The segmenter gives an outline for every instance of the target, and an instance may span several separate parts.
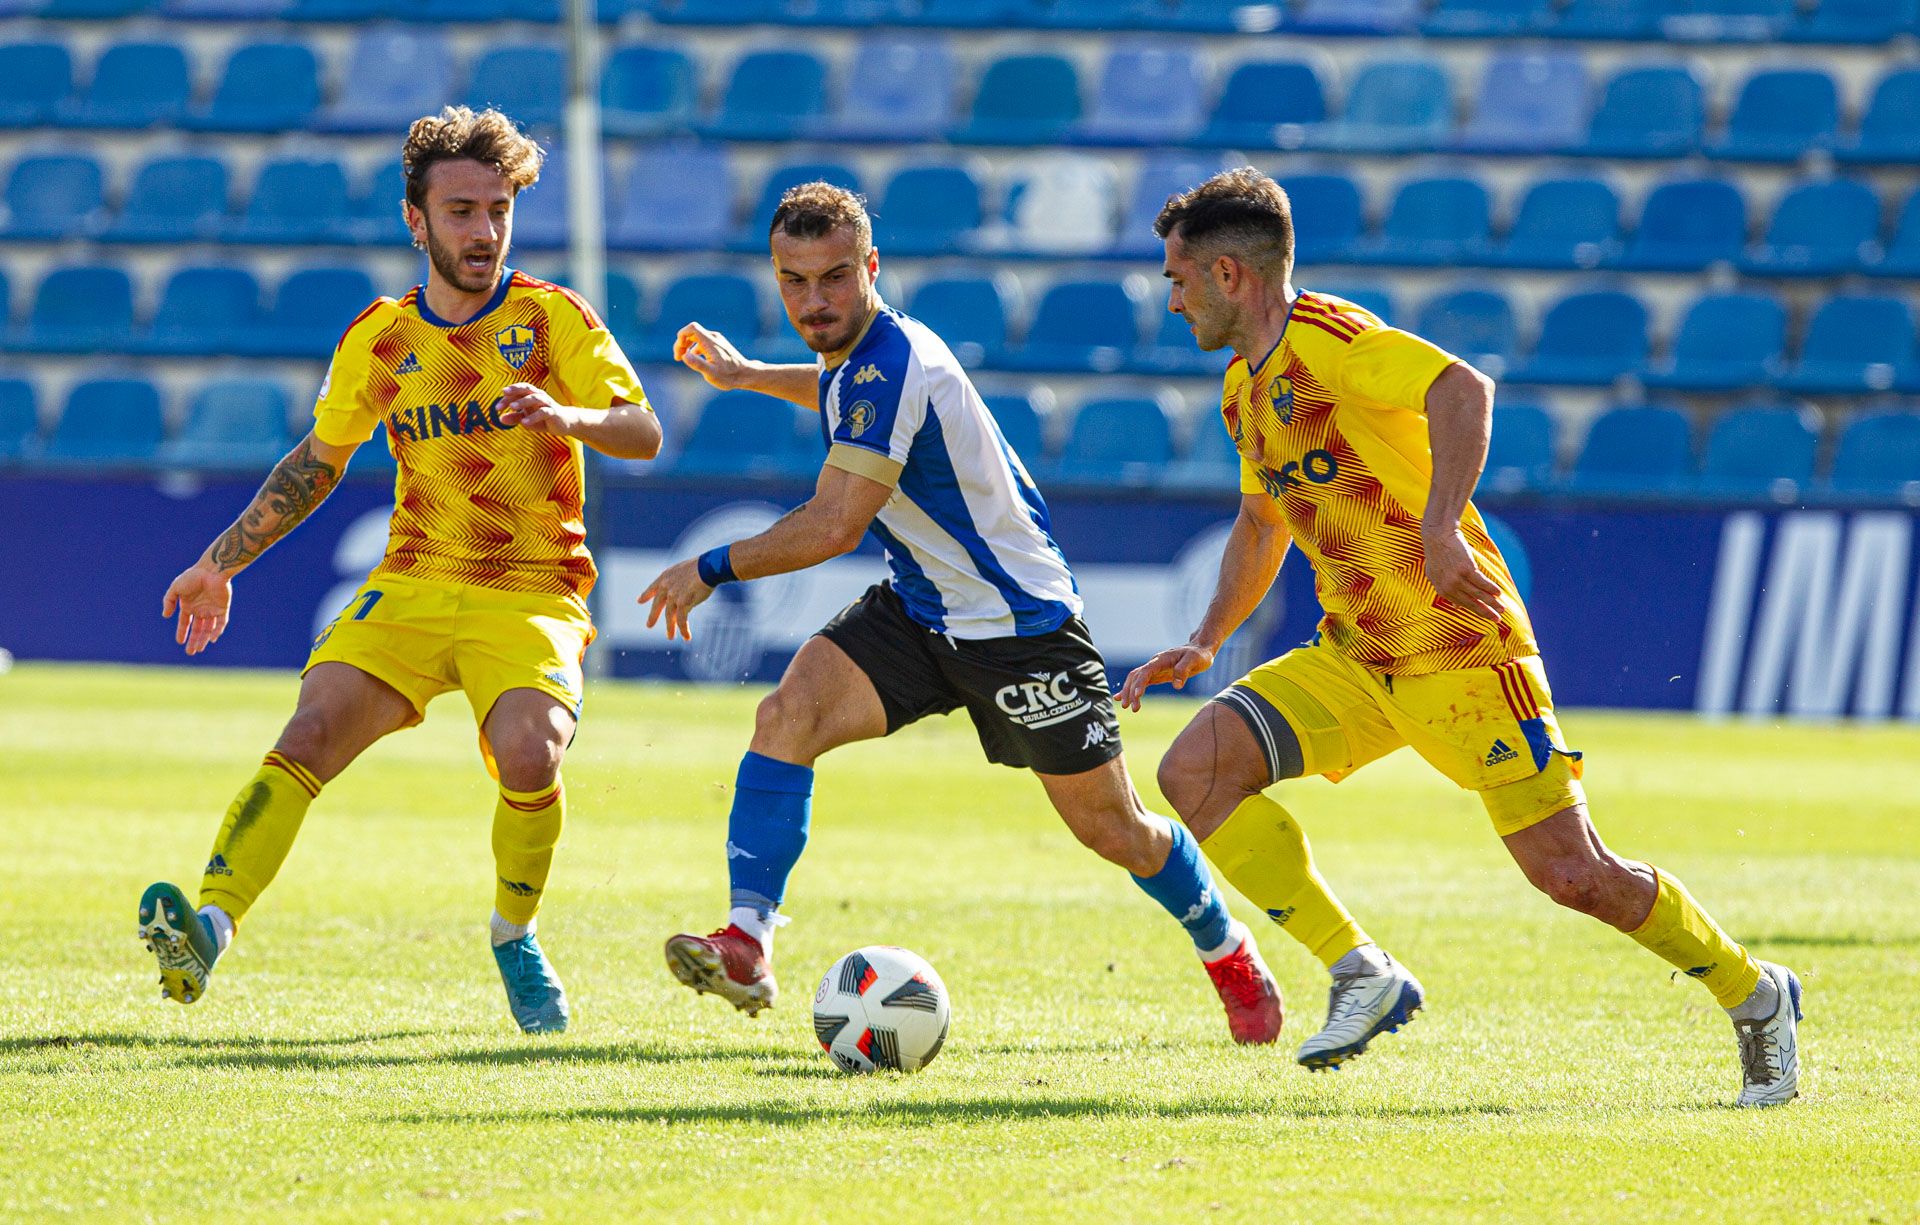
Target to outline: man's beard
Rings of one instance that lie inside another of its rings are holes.
[[[463,293],[483,293],[495,288],[506,253],[504,245],[496,252],[493,262],[484,273],[473,272],[464,266],[461,253],[451,251],[438,242],[429,222],[426,226],[428,255],[433,266],[445,281]]]
[[[847,348],[854,340],[859,327],[864,322],[865,312],[861,311],[859,319],[846,319],[844,328],[824,334],[804,329],[799,334],[811,351],[819,353],[832,353]],[[803,319],[802,324],[806,325],[808,321]]]

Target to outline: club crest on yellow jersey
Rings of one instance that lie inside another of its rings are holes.
[[[535,333],[531,327],[515,323],[494,333],[494,341],[503,359],[516,371],[522,368],[531,357],[535,346]]]
[[[872,381],[888,381],[874,363],[868,363],[856,372],[852,378],[852,383],[857,386]]]

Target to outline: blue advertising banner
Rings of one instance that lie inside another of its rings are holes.
[[[1481,505],[1526,594],[1558,701],[1566,705],[1920,719],[1920,564],[1912,544],[1920,517],[1909,510],[1840,511],[1506,504],[1488,498]],[[166,585],[249,501],[252,481],[126,480],[12,476],[0,478],[0,522],[6,523],[5,581],[0,587],[0,644],[22,658],[160,663],[182,659],[159,605]],[[612,674],[721,681],[772,680],[804,638],[886,571],[874,544],[808,572],[725,587],[694,615],[694,643],[671,642],[647,627],[635,597],[665,565],[762,528],[809,493],[805,486],[739,482],[690,486],[615,482],[600,492],[592,541],[604,575],[595,599],[600,651]],[[1058,490],[1049,496],[1055,527],[1088,602],[1086,618],[1116,675],[1160,648],[1184,640],[1207,604],[1234,509],[1233,498]],[[338,610],[384,550],[392,490],[381,480],[348,481],[316,515],[238,580],[232,626],[203,663],[296,668],[316,630]],[[1207,692],[1311,635],[1319,614],[1310,571],[1296,554],[1266,602],[1192,691]]]

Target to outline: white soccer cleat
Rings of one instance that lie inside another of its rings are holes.
[[[1369,1043],[1382,1033],[1398,1032],[1424,1004],[1424,994],[1421,985],[1404,967],[1382,952],[1387,964],[1382,971],[1335,976],[1330,992],[1326,1025],[1303,1043],[1295,1059],[1310,1070],[1336,1069],[1347,1060],[1364,1053]]]
[[[1736,1104],[1740,1107],[1765,1107],[1784,1104],[1798,1095],[1797,1022],[1802,1019],[1800,982],[1790,969],[1774,963],[1760,962],[1760,967],[1778,989],[1778,1005],[1773,1016],[1764,1020],[1734,1020],[1744,1084]]]

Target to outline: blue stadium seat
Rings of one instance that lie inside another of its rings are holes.
[[[1016,0],[922,0],[917,4],[908,5],[899,19],[912,24],[948,28],[1000,28],[1015,25],[1019,11],[1024,6]]]
[[[693,322],[722,333],[744,350],[752,353],[763,330],[763,311],[754,280],[734,272],[683,275],[668,285],[651,320],[639,331],[632,359],[639,362],[672,362],[674,340],[681,328]]]
[[[1569,483],[1577,491],[1654,494],[1672,492],[1684,487],[1692,477],[1693,463],[1690,430],[1685,417],[1675,409],[1650,404],[1609,409],[1593,422]]]
[[[1355,76],[1339,119],[1321,125],[1309,134],[1309,146],[1339,151],[1391,153],[1425,151],[1442,147],[1448,139],[1454,112],[1450,83],[1442,64],[1424,59],[1387,59],[1370,62]]]
[[[91,236],[104,227],[102,168],[91,156],[50,154],[20,158],[9,175],[5,193],[6,217],[0,236],[16,240],[50,241]]]
[[[775,19],[779,16],[780,0],[655,0],[640,7],[654,19],[664,24],[694,24],[728,26]]]
[[[237,339],[236,351],[260,356],[323,359],[330,355],[348,325],[378,296],[367,273],[359,268],[303,268],[290,274],[278,287],[273,305],[259,326]]]
[[[1076,141],[1099,145],[1177,145],[1196,133],[1205,117],[1201,68],[1193,51],[1150,44],[1119,46],[1106,58],[1092,110],[1072,131]]]
[[[1820,394],[1854,394],[1885,391],[1912,381],[1916,373],[1914,316],[1905,299],[1891,296],[1842,295],[1824,301],[1809,322],[1799,361],[1780,382],[1787,389]]]
[[[1790,190],[1776,209],[1764,241],[1749,248],[1740,265],[1743,271],[1765,275],[1837,275],[1854,271],[1879,257],[1880,200],[1869,186],[1856,180],[1837,179],[1803,183]]]
[[[980,80],[967,121],[951,134],[955,142],[994,145],[1042,145],[1056,143],[1065,138],[1082,113],[1078,77],[1071,61],[1053,53],[1008,56],[991,63]]]
[[[41,280],[26,325],[12,336],[12,347],[39,352],[80,353],[114,353],[123,351],[132,328],[132,286],[126,270],[116,266],[67,266],[49,271]]]
[[[283,17],[293,0],[163,0],[167,16],[177,19],[199,21],[271,21]]]
[[[1158,402],[1140,397],[1090,400],[1075,414],[1066,444],[1050,471],[1053,477],[1061,482],[1103,485],[1141,486],[1157,484],[1173,457],[1171,422]]]
[[[733,69],[719,112],[705,127],[706,135],[725,140],[789,140],[809,133],[824,115],[826,96],[826,66],[810,51],[765,49],[744,54]]]
[[[630,354],[637,346],[637,339],[644,325],[639,287],[631,277],[620,271],[609,269],[606,274],[606,295],[600,313],[609,330],[624,351]],[[668,415],[659,403],[654,406],[664,419]],[[649,386],[649,399],[653,399],[653,388]]]
[[[1657,36],[1659,15],[1664,6],[1662,0],[1569,0],[1546,32],[1557,37],[1580,39],[1612,39],[1650,42]]]
[[[971,276],[933,279],[923,282],[912,296],[909,314],[928,326],[946,342],[964,366],[971,368],[999,366],[1006,348],[1010,315],[1017,297],[1017,282]]]
[[[823,181],[860,193],[862,187],[856,172],[844,164],[833,162],[798,161],[777,166],[765,180],[758,201],[746,226],[737,233],[731,245],[736,250],[759,254],[766,253],[772,218],[784,193],[792,187],[811,181]]]
[[[883,253],[932,256],[957,254],[967,251],[983,218],[982,191],[978,176],[966,166],[929,164],[905,166],[889,181],[873,214],[875,244]]]
[[[1043,294],[1022,346],[1007,353],[1002,363],[1012,369],[1106,373],[1122,368],[1140,341],[1136,304],[1123,285],[1112,281],[1068,281],[1057,282]]]
[[[1492,153],[1529,153],[1577,148],[1582,142],[1588,125],[1590,90],[1584,60],[1577,54],[1554,52],[1496,52],[1485,68],[1473,113],[1455,141],[1455,147],[1466,151]]]
[[[643,146],[634,161],[616,211],[609,216],[608,241],[622,250],[707,250],[723,248],[734,227],[734,188],[731,164],[723,147],[706,145],[676,144]]]
[[[1920,277],[1920,189],[1910,195],[1902,209],[1893,239],[1879,259],[1868,262],[1864,270],[1872,275],[1887,277]]]
[[[1433,296],[1421,309],[1412,331],[1498,379],[1513,362],[1517,349],[1517,328],[1512,308],[1504,294],[1490,289],[1459,288]]]
[[[1912,28],[1920,8],[1913,0],[1822,0],[1817,6],[1806,12],[1783,35],[1789,41],[1812,43],[1855,43],[1871,45],[1883,44]]]
[[[676,49],[639,45],[622,46],[608,57],[599,82],[603,131],[614,136],[650,138],[690,130],[697,120],[699,85],[697,70],[688,55]]]
[[[251,197],[242,216],[230,225],[224,237],[230,242],[280,245],[313,245],[351,240],[349,193],[345,171],[338,162],[291,158],[271,160],[262,165]]]
[[[261,287],[252,273],[244,268],[225,266],[190,266],[177,269],[169,279],[149,328],[133,343],[135,352],[164,355],[217,356],[240,350],[245,338],[261,321]]]
[[[1273,32],[1282,22],[1282,6],[1275,4],[1249,4],[1244,0],[1167,0],[1149,5],[1154,28],[1172,31],[1250,35]]]
[[[54,42],[16,42],[0,46],[0,127],[38,127],[47,125],[53,120],[59,103],[71,93],[73,85],[72,59],[66,45]]]
[[[1187,452],[1164,469],[1161,484],[1172,489],[1211,490],[1221,493],[1235,493],[1238,488],[1240,458],[1219,411],[1208,408],[1197,415]]]
[[[1230,148],[1296,148],[1304,144],[1309,126],[1323,123],[1327,117],[1325,86],[1311,62],[1294,59],[1262,60],[1239,63],[1230,75],[1203,130],[1187,143]]]
[[[1234,355],[1227,349],[1210,352],[1200,350],[1184,316],[1163,310],[1157,313],[1158,321],[1154,336],[1132,357],[1130,368],[1143,373],[1170,375],[1223,375]]]
[[[1618,262],[1620,267],[1657,271],[1698,271],[1717,261],[1738,259],[1746,240],[1747,223],[1745,202],[1736,186],[1722,179],[1673,179],[1657,185],[1647,199],[1639,225]]]
[[[822,122],[821,133],[829,139],[848,141],[892,140],[937,141],[953,124],[958,67],[954,52],[945,39],[935,36],[903,34],[870,36],[859,44],[852,58],[859,87],[844,90],[832,114]]]
[[[1511,381],[1581,385],[1605,385],[1643,366],[1648,350],[1646,309],[1637,297],[1619,290],[1596,290],[1571,294],[1554,303],[1546,313],[1532,354],[1510,374]]]
[[[724,391],[708,399],[671,468],[676,475],[803,479],[818,469],[821,461],[815,415],[783,400],[747,391]]]
[[[1490,441],[1480,487],[1492,492],[1507,493],[1546,487],[1553,481],[1556,455],[1556,423],[1551,411],[1539,404],[1525,401],[1509,402],[1502,398],[1493,411]]]
[[[1007,393],[985,396],[984,401],[1008,445],[1031,473],[1040,468],[1047,459],[1042,418],[1030,395],[1025,393]]]
[[[97,378],[82,382],[75,387],[43,452],[45,462],[89,466],[144,465],[152,460],[165,433],[160,402],[156,387],[142,378]]]
[[[562,0],[412,0],[398,6],[400,15],[410,20],[470,24],[518,21],[553,24],[560,20]]]
[[[1361,233],[1363,208],[1359,190],[1354,181],[1341,174],[1302,174],[1285,175],[1279,181],[1292,202],[1295,221],[1296,259],[1302,265],[1324,262],[1342,262],[1347,256]]]
[[[306,129],[321,99],[317,60],[308,45],[290,43],[261,43],[241,46],[231,54],[212,100],[203,108],[192,109],[178,120],[183,127],[204,131],[276,133]]]
[[[1856,133],[1837,142],[1836,157],[1843,162],[1866,163],[1908,163],[1920,161],[1920,68],[1907,67],[1890,70],[1878,83]]]
[[[319,113],[313,126],[321,131],[337,133],[366,133],[404,131],[415,117],[435,112],[455,95],[453,84],[454,68],[451,48],[445,35],[430,27],[396,24],[375,26],[357,34],[339,96]]]
[[[1518,36],[1545,29],[1551,22],[1554,6],[1553,0],[1439,0],[1422,24],[1422,33],[1430,37],[1499,38]]]
[[[403,246],[412,243],[411,235],[405,223],[400,203],[405,199],[405,177],[403,164],[399,158],[392,158],[381,163],[371,170],[351,202],[348,215],[343,221],[343,236],[363,245]]]
[[[33,384],[24,378],[0,378],[0,465],[14,463],[37,455],[40,446],[37,399]]]
[[[111,20],[132,17],[154,6],[154,0],[43,0],[36,14],[44,20],[62,21],[73,20]]]
[[[1793,0],[1665,0],[1667,10],[1661,21],[1661,36],[1670,41],[1712,43],[1777,41],[1787,28],[1797,6]]]
[[[1795,161],[1808,152],[1829,147],[1835,140],[1840,107],[1834,80],[1825,70],[1810,69],[1764,69],[1756,72],[1744,83],[1723,137],[1706,145],[1709,157],[1751,161]]]
[[[1390,291],[1385,287],[1369,284],[1342,284],[1320,282],[1313,287],[1323,296],[1340,298],[1373,314],[1390,326],[1395,326],[1396,313]]]
[[[564,106],[567,76],[565,54],[556,47],[509,43],[484,52],[473,65],[467,91],[467,102],[476,108],[491,106],[504,112],[523,127],[559,124]]]
[[[112,45],[101,54],[87,87],[70,98],[62,99],[56,110],[55,122],[66,127],[135,128],[171,126],[186,112],[191,92],[190,70],[182,47],[171,43],[141,42]]]
[[[1703,295],[1690,306],[1674,340],[1670,358],[1647,369],[1643,380],[1650,386],[1699,391],[1726,391],[1767,385],[1783,371],[1787,317],[1784,305],[1772,296],[1752,292]]]
[[[513,239],[515,247],[524,250],[552,251],[565,247],[572,228],[568,207],[571,192],[566,153],[556,148],[548,154],[537,183],[519,193],[515,201],[513,216]],[[603,179],[603,196],[608,186]]]
[[[1715,419],[1707,438],[1699,483],[1700,491],[1723,496],[1771,496],[1780,501],[1792,501],[1797,491],[1811,484],[1819,435],[1805,410],[1760,403],[1730,410]]]
[[[1302,4],[1284,20],[1288,32],[1312,35],[1393,35],[1413,33],[1417,28],[1423,6],[1419,0],[1305,0]]]
[[[109,223],[102,237],[111,242],[175,242],[215,240],[227,224],[228,172],[223,164],[210,156],[159,157],[140,166],[119,216]]]
[[[396,17],[393,0],[292,0],[284,13],[285,20],[335,23],[358,24]]]
[[[290,449],[289,404],[285,389],[273,379],[218,379],[204,384],[194,398],[181,433],[161,444],[156,460],[165,466],[257,469],[274,464]]]
[[[1560,269],[1595,268],[1611,262],[1620,253],[1620,200],[1610,185],[1602,180],[1587,178],[1550,178],[1531,185],[1523,198],[1506,239],[1496,244],[1490,262],[1501,266]]]
[[[1491,249],[1489,199],[1485,186],[1475,179],[1460,177],[1412,179],[1399,186],[1379,235],[1358,240],[1348,256],[1354,261],[1413,266],[1484,264]]]
[[[1702,80],[1692,68],[1683,64],[1660,63],[1625,67],[1608,81],[1577,153],[1605,157],[1677,157],[1695,152],[1701,144],[1706,112]]]
[[[1162,242],[1153,232],[1154,223],[1168,198],[1196,186],[1223,168],[1219,155],[1167,152],[1146,154],[1140,162],[1112,249],[1112,254],[1132,258],[1160,259],[1163,250]]]
[[[1906,495],[1910,501],[1920,492],[1920,412],[1882,412],[1861,416],[1850,422],[1840,437],[1827,485],[1835,492],[1857,495]]]

